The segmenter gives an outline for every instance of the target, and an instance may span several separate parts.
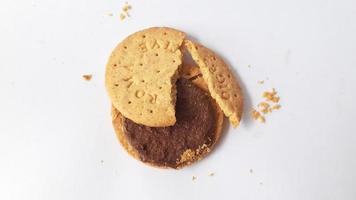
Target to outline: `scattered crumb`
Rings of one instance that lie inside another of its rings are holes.
[[[209,176],[214,176],[215,174],[216,173],[213,172],[209,173]]]
[[[109,13],[106,15],[110,16],[113,16],[113,13]]]
[[[127,12],[132,8],[131,5],[129,5],[126,1],[125,4],[122,9],[124,12]]]
[[[264,84],[264,80],[259,80],[261,81],[257,81],[258,84]]]
[[[253,119],[256,120],[257,120],[257,119],[261,114],[257,111],[254,109],[252,109],[251,114]]]
[[[272,90],[272,92],[268,91],[265,91],[262,96],[266,99],[266,100],[271,101],[275,103],[278,103],[280,99],[280,98],[281,97],[277,96],[277,93],[274,87]]]
[[[280,101],[280,97],[278,95],[277,97],[277,92],[274,87],[272,90],[273,91],[267,91],[263,92],[262,97],[266,99],[267,100],[265,101],[260,102],[257,106],[257,110],[253,108],[251,114],[252,118],[262,123],[265,123],[266,119],[265,120],[265,115],[271,113],[275,110],[279,110],[281,107],[281,105],[277,103]],[[273,103],[267,103],[266,101],[269,101]]]
[[[192,181],[195,181],[196,179],[196,177],[194,176],[192,176]]]
[[[263,183],[263,182],[259,182],[259,183],[262,187]]]
[[[103,164],[104,162],[104,160],[100,160],[100,163]]]
[[[196,153],[194,154],[199,155],[200,155],[206,152],[207,153],[211,152],[210,151],[210,149],[206,144],[202,144],[204,145],[200,146],[196,149]]]
[[[92,75],[91,74],[88,74],[81,76],[85,79],[83,80],[90,81],[92,79]]]
[[[251,68],[251,65],[249,65],[246,67]]]
[[[132,8],[132,6],[127,3],[129,2],[125,2],[124,6],[122,8],[122,12],[120,14],[120,20],[124,20],[126,17],[130,17],[129,10],[133,9]]]
[[[265,119],[264,116],[261,115],[261,113],[254,109],[253,109],[251,113],[253,119],[256,120],[257,120],[262,123],[265,123]]]
[[[279,104],[277,104],[273,106],[272,109],[275,110],[279,110],[281,107],[281,105]]]
[[[281,97],[274,97],[272,100],[272,102],[277,103],[279,102],[280,98]]]
[[[252,174],[253,173],[253,169],[251,169],[248,171]]]
[[[120,20],[124,20],[126,17],[127,16],[122,13],[120,13]]]
[[[258,121],[261,123],[265,123],[266,122],[265,117],[261,115],[261,116],[258,117]]]
[[[270,112],[270,105],[266,102],[260,102],[258,105],[258,109],[264,114],[266,114]]]

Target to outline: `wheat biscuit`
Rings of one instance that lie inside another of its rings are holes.
[[[197,64],[200,68],[203,77],[208,86],[211,95],[216,101],[224,113],[229,119],[231,123],[234,127],[238,126],[241,119],[242,112],[243,106],[243,98],[240,86],[235,78],[229,68],[223,60],[211,50],[198,43],[189,40],[185,40],[184,45],[187,49],[191,55],[193,59]]]
[[[182,54],[179,48],[182,44],[185,34],[177,30],[170,28],[160,28],[156,27],[143,30],[130,35],[115,48],[110,57],[106,69],[106,87],[113,106],[124,116],[139,124],[154,127],[163,127],[173,125],[176,121],[174,108],[176,99],[175,82],[178,77],[178,68],[182,62]]]

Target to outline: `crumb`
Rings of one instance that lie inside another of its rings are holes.
[[[187,151],[186,149],[180,157],[180,159],[177,159],[177,164],[185,163],[189,163],[188,164],[192,162],[196,159],[196,155],[195,151],[191,150],[192,149],[187,149]]]
[[[266,91],[264,92],[262,96],[266,99],[266,100],[271,101],[275,103],[278,103],[280,99],[279,95],[278,97],[277,94],[277,93],[275,89],[273,87],[272,92]]]
[[[259,183],[262,187],[263,183],[263,182],[259,182]]]
[[[104,162],[104,160],[100,160],[100,163],[103,164]]]
[[[265,119],[264,116],[261,115],[261,113],[254,109],[253,109],[251,113],[253,119],[256,120],[257,120],[262,123],[265,123]]]
[[[259,80],[261,81],[257,81],[258,84],[264,84],[264,80]]]
[[[209,176],[214,176],[215,174],[216,173],[213,172],[209,173]]]
[[[85,75],[81,76],[85,79],[83,80],[90,81],[92,79],[92,75],[90,74]]]
[[[246,67],[251,68],[251,65],[249,65]]]
[[[251,113],[253,119],[258,121],[262,123],[266,123],[264,122],[266,121],[264,116],[262,115],[261,114],[261,113],[254,109],[253,109]]]
[[[205,152],[208,153],[210,152],[210,148],[205,144],[201,145],[203,146],[199,146],[196,150],[196,154],[195,152],[196,155],[200,155]]]
[[[257,105],[257,109],[259,110],[253,109],[251,113],[253,119],[258,121],[262,123],[264,123],[266,122],[265,115],[269,113],[271,113],[275,110],[279,110],[281,107],[281,105],[277,103],[280,101],[280,97],[278,95],[277,97],[277,92],[274,87],[272,90],[273,91],[267,91],[263,92],[262,97],[266,100],[261,102]],[[267,101],[269,102],[273,102],[271,103],[267,103]]]
[[[130,17],[129,10],[133,9],[132,8],[131,4],[130,6],[126,1],[124,5],[122,8],[122,12],[120,14],[120,19],[123,20],[127,17]]]
[[[262,102],[258,104],[258,107],[260,111],[264,114],[266,114],[270,112],[270,105],[266,102]]]
[[[127,13],[132,7],[131,8],[131,4],[130,6],[126,1],[125,4],[122,9],[123,11]]]
[[[196,179],[196,177],[194,176],[192,176],[192,181],[195,181]]]
[[[120,13],[120,20],[124,20],[126,17],[126,15],[122,13]]]
[[[279,102],[280,98],[281,97],[273,97],[272,102],[277,103]]]
[[[113,13],[108,13],[108,16],[113,16]]]
[[[257,119],[261,114],[257,111],[254,109],[251,111],[252,118],[255,120],[257,120]]]
[[[252,174],[253,173],[253,169],[251,169],[248,171]]]
[[[261,115],[261,116],[258,117],[258,121],[261,123],[265,123],[266,122],[265,117]]]
[[[275,110],[279,110],[281,107],[281,105],[279,104],[277,104],[273,106],[272,109]]]

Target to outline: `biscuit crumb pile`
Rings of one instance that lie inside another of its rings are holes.
[[[253,119],[258,121],[261,123],[265,123],[265,115],[269,114],[270,113],[274,110],[279,110],[281,107],[280,103],[279,105],[280,98],[281,97],[277,96],[277,93],[274,87],[272,90],[273,91],[267,91],[263,92],[262,97],[266,100],[261,102],[257,105],[257,109],[253,108],[251,112],[251,115]]]
[[[279,95],[278,97],[277,94],[277,93],[273,87],[272,92],[266,91],[263,93],[263,96],[266,100],[271,101],[275,103],[278,103],[280,99]]]
[[[87,74],[82,76],[84,80],[89,81],[92,79],[92,75],[91,74]]]
[[[195,151],[191,149],[188,149],[184,151],[179,160],[177,160],[177,164],[187,163],[189,164],[200,158],[200,156],[206,153],[208,153],[210,152],[210,148],[205,144],[201,145],[203,146],[198,147]]]
[[[181,156],[180,161],[179,159],[179,163],[190,162],[194,160],[195,158],[195,151],[190,150],[192,149],[187,149]]]
[[[129,5],[126,1],[124,5],[122,8],[122,12],[120,14],[120,20],[124,20],[125,18],[130,16],[128,12],[128,11],[132,9],[132,7],[133,6]]]

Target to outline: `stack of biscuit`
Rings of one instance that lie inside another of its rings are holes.
[[[127,152],[136,159],[153,166],[167,168],[181,168],[201,159],[210,152],[219,139],[222,131],[223,120],[225,115],[234,127],[238,127],[242,114],[243,98],[239,84],[224,61],[211,50],[194,41],[187,39],[185,33],[175,29],[164,27],[153,27],[135,33],[127,37],[115,48],[110,57],[106,69],[106,86],[112,105],[112,121],[118,139]],[[189,62],[183,54],[191,57],[193,62]]]

